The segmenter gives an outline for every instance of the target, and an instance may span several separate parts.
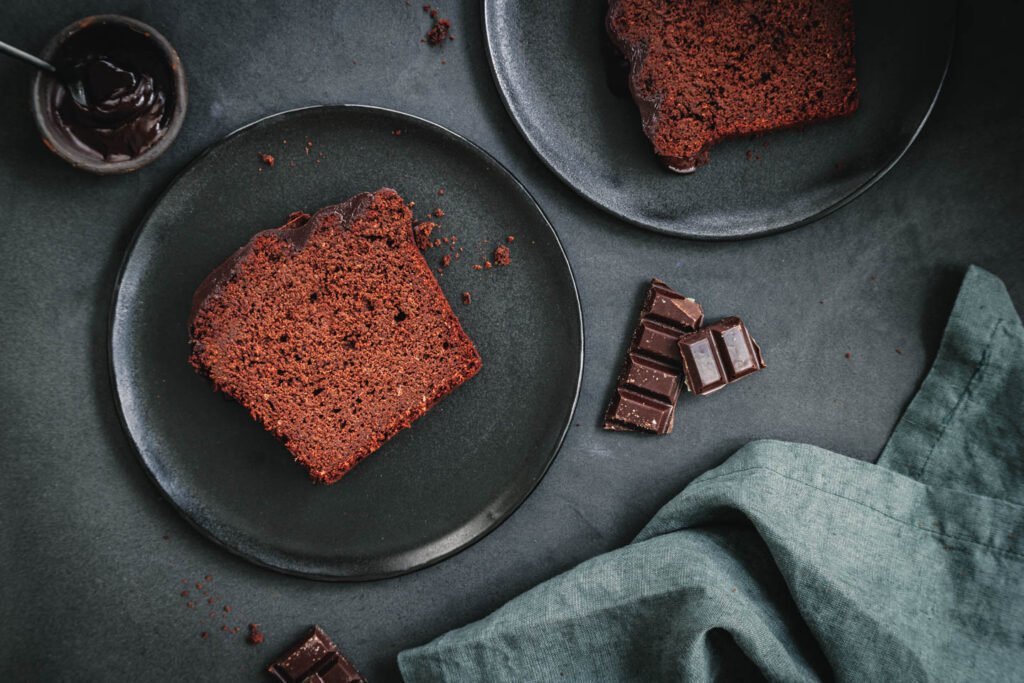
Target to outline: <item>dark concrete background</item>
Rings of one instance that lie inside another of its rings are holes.
[[[0,38],[36,50],[62,25],[94,12],[118,12],[140,18],[163,31],[181,53],[189,78],[191,100],[185,128],[169,152],[152,166],[126,177],[100,179],[75,170],[44,150],[27,111],[29,71],[0,58],[0,231],[0,457],[0,678],[7,680],[266,680],[260,669],[311,623],[320,623],[373,681],[396,680],[395,653],[485,615],[512,596],[590,556],[625,543],[672,494],[751,438],[769,437],[803,441],[874,461],[937,351],[943,326],[966,265],[974,262],[1002,277],[1019,306],[1024,300],[1024,122],[1019,37],[1022,3],[963,3],[950,77],[929,124],[901,164],[857,202],[810,226],[772,237],[737,243],[694,243],[648,233],[602,214],[558,181],[525,146],[502,106],[486,64],[478,1],[441,6],[457,37],[440,52],[418,42],[430,23],[420,8],[400,0],[316,3],[184,3],[11,0],[0,11]],[[578,279],[586,324],[587,363],[575,425],[544,482],[512,518],[472,548],[434,567],[401,578],[366,584],[328,584],[287,577],[249,565],[202,538],[180,519],[144,475],[119,426],[108,380],[107,309],[122,253],[142,214],[173,175],[206,146],[255,118],[301,105],[338,102],[377,104],[426,117],[465,135],[504,162],[531,190],[563,240]],[[659,439],[601,432],[599,420],[645,281],[659,276],[703,301],[709,316],[742,315],[765,349],[769,370],[707,400],[683,399],[673,435]],[[182,580],[202,583],[234,611],[214,619],[234,626],[259,621],[268,639],[259,647],[198,621],[206,612],[186,608]]]

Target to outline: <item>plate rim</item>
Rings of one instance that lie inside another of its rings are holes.
[[[435,565],[469,548],[487,536],[509,519],[533,493],[544,478],[561,450],[578,408],[585,363],[585,327],[578,283],[570,261],[557,231],[536,199],[523,182],[495,157],[473,141],[445,126],[419,116],[387,107],[356,103],[316,104],[288,109],[266,115],[231,131],[208,145],[176,172],[150,203],[136,225],[123,253],[113,285],[106,322],[108,375],[113,400],[121,429],[142,470],[161,495],[183,519],[203,537],[230,553],[256,565],[281,574],[319,581],[341,583],[356,583],[386,579],[404,575]],[[115,328],[123,281],[138,242],[153,213],[178,183],[213,151],[233,138],[273,119],[317,110],[360,111],[410,119],[467,146],[506,174],[539,214],[551,235],[565,265],[577,315],[573,318],[578,326],[579,353],[575,385],[566,418],[545,465],[518,500],[498,515],[481,515],[491,510],[486,505],[470,521],[488,517],[487,522],[474,529],[469,538],[438,556],[396,570],[355,575],[328,574],[280,567],[255,554],[224,540],[205,527],[177,502],[154,474],[128,424],[118,384],[117,364],[115,360]]]
[[[773,235],[795,229],[816,221],[842,208],[862,195],[886,175],[899,163],[916,140],[929,120],[946,82],[954,51],[959,15],[958,3],[954,2],[953,6],[944,65],[928,107],[915,129],[906,142],[891,159],[860,185],[832,204],[812,215],[791,223],[730,235],[712,235],[690,231],[683,227],[678,230],[673,230],[629,216],[612,208],[573,182],[542,153],[537,143],[521,123],[511,105],[506,91],[507,85],[499,75],[492,43],[494,34],[491,17],[492,12],[497,12],[495,5],[508,0],[482,0],[481,24],[488,66],[505,110],[517,130],[537,158],[563,183],[579,196],[606,213],[633,225],[653,232],[678,238],[709,242],[741,241]]]

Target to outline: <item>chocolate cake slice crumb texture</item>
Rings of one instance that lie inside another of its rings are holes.
[[[710,146],[729,138],[794,127],[851,114],[859,106],[855,72],[853,15],[850,0],[777,0],[751,3],[734,0],[610,0],[606,23],[609,36],[630,63],[629,87],[641,113],[643,130],[653,144],[656,154],[674,171],[685,173],[708,161]]]
[[[383,189],[319,211],[311,217],[298,212],[281,228],[260,232],[205,279],[194,296],[190,325],[193,367],[211,379],[215,387],[239,402],[290,450],[316,481],[331,483],[479,371],[482,360],[451,309],[415,241],[410,210],[394,190]]]

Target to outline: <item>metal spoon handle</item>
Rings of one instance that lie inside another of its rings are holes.
[[[0,41],[0,51],[14,57],[29,63],[38,68],[52,73],[56,73],[56,69],[53,65],[35,56],[6,43]]]

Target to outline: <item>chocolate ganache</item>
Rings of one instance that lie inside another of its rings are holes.
[[[167,60],[146,36],[126,27],[97,26],[86,28],[71,36],[60,49],[55,60],[58,71],[82,80],[87,100],[85,107],[76,102],[62,82],[51,90],[51,114],[58,127],[71,143],[82,151],[112,162],[136,158],[148,150],[165,134],[173,108],[173,80]]]

